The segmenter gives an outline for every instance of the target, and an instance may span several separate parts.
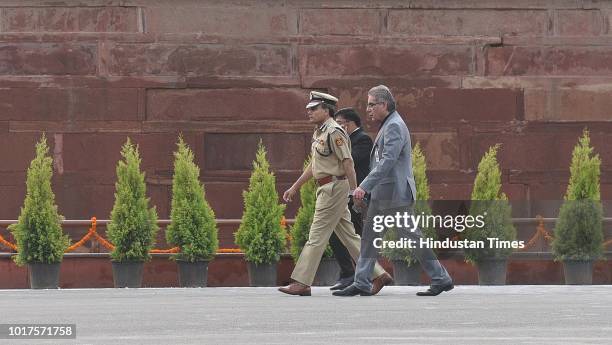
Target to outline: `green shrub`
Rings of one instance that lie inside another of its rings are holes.
[[[412,148],[412,164],[416,190],[416,201],[414,207],[414,214],[424,216],[431,215],[431,209],[428,203],[430,196],[430,191],[426,171],[427,171],[426,158],[421,148],[419,142]],[[404,260],[409,266],[418,262],[410,248],[384,248],[380,254],[390,260]],[[397,241],[399,237],[395,228],[390,228],[384,235],[383,240],[388,241]],[[424,238],[436,239],[436,230],[431,226],[422,228],[421,229]]]
[[[512,224],[511,207],[506,196],[501,190],[501,173],[496,156],[499,148],[499,144],[490,148],[480,161],[471,198],[470,213],[473,217],[484,216],[484,226],[480,228],[475,226],[466,229],[463,234],[465,238],[471,241],[484,241],[485,248],[464,249],[466,261],[473,263],[489,259],[504,259],[511,255],[513,248],[490,248],[488,238],[496,238],[502,241],[512,241],[516,239],[516,230]]]
[[[107,235],[115,247],[110,254],[112,260],[117,262],[132,261],[142,262],[150,259],[150,251],[154,245],[156,233],[158,229],[156,207],[148,208],[149,200],[146,196],[145,174],[139,170],[141,161],[139,156],[138,147],[131,143],[129,138],[122,148],[121,154],[123,159],[119,161],[116,169],[117,177],[114,205],[111,214],[111,219],[107,229]]]
[[[36,156],[31,162],[27,171],[26,190],[26,197],[17,223],[10,225],[9,229],[15,238],[19,252],[14,258],[17,265],[23,265],[29,263],[61,263],[63,255],[69,245],[70,241],[67,235],[63,234],[61,224],[63,218],[58,212],[54,194],[51,187],[52,169],[52,158],[48,156],[49,150],[44,133],[36,146]]]
[[[172,257],[179,260],[192,262],[199,261],[208,261],[214,258],[218,247],[218,231],[214,213],[205,198],[204,185],[199,182],[200,169],[194,162],[194,154],[186,144],[180,136],[175,154],[171,211],[171,224],[167,227],[166,236],[167,242],[180,248],[180,252]]]
[[[600,171],[601,161],[598,154],[594,154],[593,149],[590,145],[589,132],[585,129],[582,136],[573,151],[570,169],[570,178],[568,186],[555,228],[552,249],[556,260],[592,260],[601,256],[603,252],[603,231],[602,224],[603,212],[600,201]]]
[[[301,205],[297,213],[294,225],[291,228],[291,254],[295,262],[297,262],[303,247],[309,238],[310,227],[312,223],[315,210],[316,198],[316,186],[313,178],[311,179],[300,187],[300,195]],[[329,258],[333,256],[333,252],[329,244],[325,249],[323,257]],[[303,167],[307,167],[309,163],[309,159],[307,159]]]
[[[270,166],[267,160],[265,148],[260,140],[253,167],[253,171],[250,178],[248,191],[243,191],[244,204],[245,208],[239,229],[235,234],[235,241],[245,254],[245,260],[257,264],[272,264],[279,261],[281,252],[285,249],[285,231],[281,226],[281,219],[286,205],[279,204],[279,198],[275,186],[275,176],[270,170]]]

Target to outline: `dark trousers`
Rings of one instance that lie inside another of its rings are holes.
[[[352,259],[349,252],[336,235],[335,233],[332,233],[329,242],[331,248],[340,268],[340,279],[353,279],[355,272],[355,263]],[[352,207],[353,206],[352,199],[349,203],[349,208],[351,216],[351,222],[353,223],[356,233],[361,236],[363,227],[363,218],[362,214],[355,212]]]

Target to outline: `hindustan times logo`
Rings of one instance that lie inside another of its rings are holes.
[[[416,231],[417,228],[453,228],[456,232],[461,232],[468,228],[482,228],[486,225],[484,219],[487,213],[475,216],[471,215],[459,215],[453,216],[449,215],[443,216],[426,214],[423,212],[419,215],[414,215],[407,212],[398,212],[394,215],[377,215],[373,217],[373,231],[380,232],[387,228],[405,228],[412,232]]]

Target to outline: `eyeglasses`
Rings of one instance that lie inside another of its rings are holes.
[[[385,103],[383,102],[377,102],[375,103],[369,103],[367,104],[367,108],[372,108],[377,105],[380,104]]]

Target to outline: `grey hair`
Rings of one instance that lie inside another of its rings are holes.
[[[379,85],[374,87],[373,87],[368,91],[368,95],[372,96],[378,102],[386,102],[388,111],[391,112],[395,111],[396,107],[396,102],[390,90],[387,86],[383,85]]]

